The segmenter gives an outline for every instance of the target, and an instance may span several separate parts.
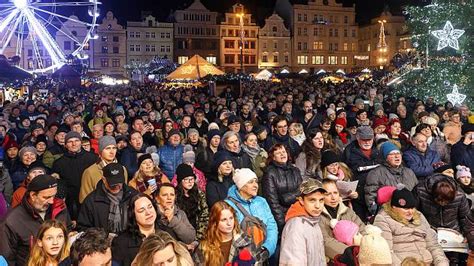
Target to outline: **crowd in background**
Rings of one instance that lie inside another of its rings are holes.
[[[176,89],[153,88],[143,85],[73,89],[4,102],[0,116],[0,258],[12,265],[237,265],[339,265],[466,265],[471,259],[474,264],[474,184],[471,173],[474,168],[474,114],[468,107],[436,102],[432,97],[417,99],[394,94],[389,88],[372,81],[349,81],[339,84],[283,80],[279,83],[247,80],[239,90],[228,86],[219,94],[206,88]],[[447,241],[454,248],[448,249],[439,239],[447,234],[451,236]]]

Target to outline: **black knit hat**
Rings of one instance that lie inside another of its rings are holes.
[[[138,157],[138,164],[139,168],[140,166],[143,162],[143,161],[147,159],[151,159],[152,161],[152,158],[151,154],[147,153],[143,154]]]
[[[195,177],[195,175],[191,166],[187,164],[181,163],[183,164],[178,165],[177,169],[176,167],[176,173],[178,185],[184,178],[191,176]]]
[[[47,137],[45,134],[40,134],[42,135],[38,135],[36,138],[35,145],[41,142],[46,144],[47,146],[48,142]]]
[[[321,158],[320,168],[323,169],[329,165],[341,161],[339,157],[336,153],[331,150],[327,150],[322,153]]]
[[[221,164],[226,161],[231,161],[232,159],[228,152],[221,150],[223,151],[218,151],[214,156],[213,167],[214,169],[218,169]]]
[[[415,208],[417,205],[417,201],[413,194],[413,193],[403,186],[397,185],[397,189],[393,192],[391,200],[391,206],[393,206],[406,209]]]
[[[36,192],[55,187],[57,187],[58,184],[57,179],[50,175],[42,174],[44,175],[39,175],[32,179],[28,185],[27,187],[27,191],[32,191]]]

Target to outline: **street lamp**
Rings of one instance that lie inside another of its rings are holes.
[[[383,69],[383,67],[386,63],[387,61],[386,54],[388,50],[388,46],[386,42],[385,34],[384,25],[387,21],[385,19],[383,20],[378,20],[378,22],[380,25],[379,41],[377,45],[377,47],[379,51],[380,56],[378,60],[378,61],[380,64],[380,69]]]
[[[244,21],[243,19],[245,15],[244,13],[238,13],[237,16],[240,20],[239,22],[240,40],[240,69],[242,74],[244,72],[243,67],[243,58],[244,40],[245,35],[244,26]]]

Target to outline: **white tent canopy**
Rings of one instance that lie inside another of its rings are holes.
[[[308,74],[308,71],[306,69],[302,69],[299,73],[300,74]]]
[[[339,69],[335,72],[339,74],[345,75],[345,72],[341,69]]]
[[[270,80],[273,75],[271,72],[266,69],[264,69],[258,73],[255,77],[256,80],[263,80],[267,81]]]
[[[322,74],[326,73],[327,72],[323,69],[321,69],[315,74],[319,74],[317,75]]]
[[[283,69],[280,73],[282,74],[286,74],[290,73],[287,69]]]

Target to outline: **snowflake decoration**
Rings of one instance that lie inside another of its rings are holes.
[[[453,85],[453,89],[451,93],[447,94],[447,100],[453,104],[453,106],[460,105],[463,103],[466,98],[466,95],[462,94],[459,93],[458,90],[459,89],[457,85]]]
[[[450,47],[456,50],[459,50],[459,45],[458,38],[460,38],[465,32],[464,30],[454,29],[450,21],[447,21],[443,29],[442,30],[438,30],[432,31],[432,35],[439,39],[437,50],[441,50],[449,46]]]

